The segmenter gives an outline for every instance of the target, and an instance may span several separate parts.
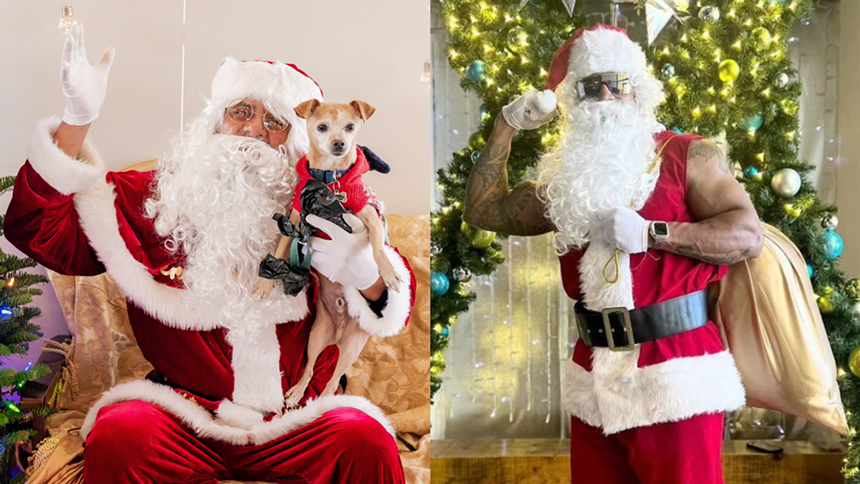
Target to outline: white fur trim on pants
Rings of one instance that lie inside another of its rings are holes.
[[[726,351],[702,356],[678,358],[642,368],[638,368],[639,350],[638,345],[633,352],[613,352],[606,348],[594,348],[591,373],[572,361],[568,360],[562,398],[570,414],[595,427],[601,427],[606,436],[633,428],[686,419],[695,415],[735,410],[745,405],[745,394],[738,371],[730,353]]]
[[[357,288],[344,286],[343,292],[347,305],[349,315],[358,320],[359,326],[372,336],[383,337],[393,336],[399,333],[405,325],[411,309],[410,303],[411,293],[415,289],[411,285],[411,274],[402,257],[392,247],[384,246],[385,252],[400,277],[405,283],[401,284],[399,293],[388,289],[388,301],[380,319],[369,307],[367,302]]]
[[[28,160],[35,171],[52,187],[64,195],[76,193],[90,186],[98,180],[104,178],[106,170],[100,158],[87,140],[84,144],[79,159],[73,159],[60,149],[52,139],[61,121],[60,116],[52,116],[39,122],[31,139],[31,143],[28,151]]]
[[[169,387],[144,380],[139,380],[116,386],[104,394],[88,412],[81,430],[81,436],[86,439],[97,419],[99,410],[104,407],[126,401],[140,400],[154,404],[176,416],[200,437],[214,439],[236,445],[257,445],[266,443],[312,422],[327,412],[339,408],[354,408],[363,412],[380,423],[390,435],[394,435],[393,426],[381,410],[363,397],[336,395],[324,397],[308,402],[305,407],[290,411],[267,422],[263,422],[263,417],[252,410],[240,407],[228,401],[224,400],[214,418],[210,412],[180,395]]]

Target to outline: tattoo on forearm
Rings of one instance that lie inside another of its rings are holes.
[[[467,184],[465,205],[468,218],[486,228],[514,235],[531,235],[548,232],[551,228],[543,216],[544,208],[542,202],[538,199],[534,184],[530,183],[519,184],[513,191],[508,187],[507,162],[510,152],[510,139],[505,136],[490,136],[490,138],[470,174]]]

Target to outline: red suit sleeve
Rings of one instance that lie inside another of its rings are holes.
[[[104,266],[99,262],[80,225],[79,218],[73,203],[73,195],[63,195],[47,183],[32,167],[28,160],[18,172],[11,201],[6,214],[4,231],[6,237],[13,245],[45,267],[62,274],[87,276],[100,274],[105,271]]]

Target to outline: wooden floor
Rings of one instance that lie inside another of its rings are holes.
[[[568,440],[483,440],[465,441],[437,440],[432,443],[431,484],[569,484],[569,467]],[[780,458],[748,450],[744,441],[733,441],[725,443],[723,452],[724,476],[726,484],[843,484],[840,470],[845,456],[845,452],[825,452],[805,442],[786,442],[784,455]]]

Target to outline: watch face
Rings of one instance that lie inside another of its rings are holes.
[[[655,223],[653,226],[654,231],[655,235],[660,236],[667,236],[668,234],[668,225],[665,223]]]

